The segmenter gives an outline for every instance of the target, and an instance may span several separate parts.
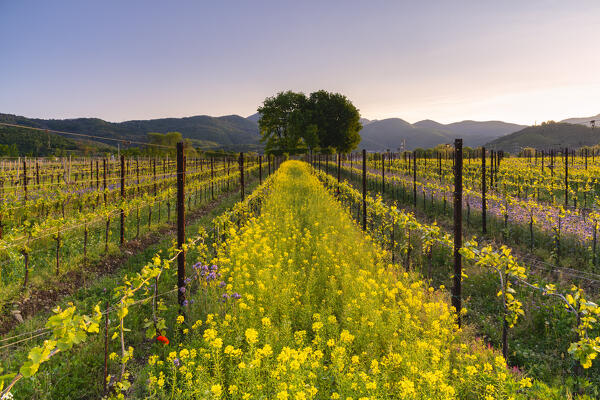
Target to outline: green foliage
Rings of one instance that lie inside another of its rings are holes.
[[[294,149],[300,145],[302,138],[302,132],[306,122],[306,114],[305,112],[307,99],[303,93],[297,93],[290,91],[281,92],[276,96],[265,99],[263,106],[258,108],[258,112],[262,115],[259,121],[259,129],[262,136],[261,140],[266,144],[266,152],[270,154],[278,154],[289,149]]]
[[[341,153],[348,153],[357,147],[361,139],[359,133],[362,128],[360,121],[360,114],[354,105],[344,96],[338,93],[330,93],[323,90],[311,93],[308,102],[310,119],[315,127],[320,147],[330,147],[334,148]]]
[[[41,364],[50,360],[53,356],[62,351],[69,350],[75,345],[81,344],[87,340],[88,334],[99,332],[99,323],[102,317],[98,304],[95,306],[93,315],[91,316],[76,314],[76,307],[70,302],[68,307],[62,310],[60,306],[56,307],[53,311],[55,315],[49,318],[46,324],[46,328],[52,331],[51,337],[43,342],[42,346],[37,346],[29,350],[28,359],[20,368],[19,374],[13,375],[11,383],[6,390],[23,378],[29,378],[36,374]],[[4,398],[8,393],[1,391],[4,385],[2,382],[0,385],[0,397]],[[0,381],[2,381],[10,376],[7,375],[0,377]]]
[[[308,98],[302,93],[296,93],[291,91],[281,92],[274,96],[266,99],[258,111],[261,116],[258,122],[262,140],[266,145],[266,152],[270,154],[295,153],[319,149],[324,152],[349,152],[356,148],[360,140],[359,132],[361,128],[359,112],[346,97],[338,93],[331,93],[321,90],[311,94]]]
[[[164,134],[154,132],[150,132],[148,135],[148,141],[151,145],[146,147],[145,153],[156,156],[159,155],[169,154],[174,155],[176,154],[176,145],[180,142],[184,141],[184,149],[186,156],[195,155],[196,152],[192,145],[191,141],[188,139],[184,140],[182,134],[179,132],[168,132]]]
[[[54,133],[47,133],[21,128],[5,126],[0,126],[0,156],[16,157],[21,156],[34,156],[38,157],[47,156],[60,156],[70,154],[95,154],[101,151],[110,150],[108,145],[87,141],[79,141],[64,137]]]
[[[103,382],[104,334],[89,335],[85,343],[75,347],[70,351],[60,352],[45,363],[33,377],[21,380],[11,389],[14,399],[68,399],[101,398],[103,394]],[[134,276],[157,252],[167,254],[172,246],[172,238],[166,235],[157,243],[136,252],[125,260],[121,268],[114,273],[101,276],[97,275],[95,270],[85,271],[88,276],[87,283],[72,296],[60,302],[66,304],[71,300],[80,312],[90,312],[96,303],[109,301],[115,286],[122,286],[124,275]],[[153,324],[151,304],[140,303],[126,316],[127,326],[132,331],[126,334],[127,345],[134,346],[136,359],[145,358],[144,354],[151,350],[145,337],[148,327],[144,326],[148,320]],[[27,342],[24,346],[16,346],[3,354],[9,357],[0,359],[0,391],[9,384],[22,364],[26,361],[30,349]],[[166,306],[176,303],[176,292],[167,297],[159,298],[157,328],[162,332],[165,328],[170,339],[176,330],[173,321],[177,314],[177,307],[166,308],[160,304],[162,299]],[[236,193],[229,196],[215,208],[187,227],[189,232],[194,232],[210,223],[212,219],[233,205],[240,197]],[[15,334],[44,327],[48,317],[55,314],[50,311],[50,315],[42,311],[15,329]],[[177,281],[173,274],[164,274],[159,281],[159,293],[171,290]],[[127,398],[144,398],[135,394],[135,385],[145,385],[144,376],[131,375],[139,381],[134,381],[132,390],[128,393]],[[109,373],[117,372],[121,358],[117,357],[115,361],[109,359]],[[120,352],[120,340],[109,341],[109,352]],[[109,330],[109,340],[116,325],[114,323]],[[115,320],[116,312],[110,312],[111,321]],[[190,257],[195,257],[196,253],[190,250]],[[164,347],[153,339],[155,346]],[[99,329],[104,329],[103,320]],[[163,322],[167,318],[166,329]]]

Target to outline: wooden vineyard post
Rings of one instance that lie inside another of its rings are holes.
[[[91,190],[93,187],[93,161],[90,157],[89,164],[90,169],[89,176],[89,186]]]
[[[486,151],[485,147],[482,147],[482,152],[481,156],[482,158],[481,175],[482,173],[481,182],[482,204],[482,233],[487,234],[487,210],[486,187]]]
[[[568,153],[568,148],[565,148],[565,195],[565,207],[568,207],[568,161],[569,151]]]
[[[262,182],[262,155],[259,155],[259,186]]]
[[[153,173],[154,191],[154,195],[156,198],[157,192],[157,187],[156,170],[156,159],[153,159]]]
[[[184,146],[184,142],[178,142],[177,145],[177,247],[179,252],[177,256],[178,268],[177,272],[178,282],[178,301],[180,309],[180,313],[183,314],[184,310],[186,294],[185,291],[185,251],[183,247],[185,240],[185,169]]]
[[[27,189],[27,167],[26,158],[23,158],[23,182],[24,198],[24,202],[26,202],[28,198]]]
[[[140,194],[140,189],[139,168],[139,157],[136,157],[136,183],[137,187],[136,191],[138,198]],[[136,234],[135,238],[137,239],[139,237],[140,227],[140,226],[139,203],[136,207]]]
[[[441,153],[437,153],[438,165],[438,175],[440,183],[442,182],[442,158]]]
[[[56,268],[55,272],[56,276],[58,276],[60,272],[60,252],[61,242],[60,229],[57,233],[56,238]]]
[[[506,295],[508,274],[503,272],[503,286],[502,290],[503,298],[503,318],[502,341],[502,353],[505,360],[508,360],[508,322],[506,318],[508,311]]]
[[[241,201],[243,201],[245,196],[244,179],[244,156],[243,152],[240,152],[239,158],[239,162],[240,182],[240,187]]]
[[[337,155],[337,194],[339,198],[340,190],[339,186],[340,182],[340,178],[341,160],[341,156],[339,152]]]
[[[417,173],[417,156],[415,151],[414,150],[412,154],[413,160],[413,205],[416,209],[417,205],[417,191],[416,187]]]
[[[120,244],[123,245],[125,240],[125,213],[124,209],[125,195],[125,159],[124,155],[121,155],[121,178],[121,199],[123,204],[120,211]]]
[[[211,157],[210,160],[210,168],[211,186],[211,200],[214,200],[214,181],[213,183],[214,177],[214,157]]]
[[[490,191],[492,190],[494,182],[494,150],[491,150],[490,153],[490,175],[489,177]]]
[[[36,159],[36,185],[40,185],[39,165],[37,158]],[[586,170],[587,168],[587,157],[586,159]]]
[[[107,186],[107,161],[105,157],[103,160],[103,177],[104,197],[104,202],[106,208],[107,200],[107,192],[106,194]]]
[[[362,227],[363,231],[366,231],[366,226],[367,218],[366,211],[367,213],[366,202],[366,170],[367,164],[366,155],[366,151],[364,148],[362,151],[362,206],[363,210]]]
[[[228,156],[226,157],[227,171],[227,190],[229,193],[230,187],[230,157]]]
[[[384,195],[385,191],[385,153],[381,153],[381,165],[382,183],[382,196]]]
[[[22,253],[24,257],[24,277],[23,288],[27,288],[27,287],[29,280],[29,254],[27,250],[23,250]]]
[[[454,198],[454,277],[453,279],[454,283],[452,291],[452,304],[457,313],[457,321],[459,328],[461,325],[461,289],[462,267],[462,262],[460,252],[462,245],[462,160],[462,139],[455,139],[455,143]]]
[[[543,176],[544,170],[544,160],[545,150],[542,150],[541,153],[541,172]]]

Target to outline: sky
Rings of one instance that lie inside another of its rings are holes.
[[[39,118],[98,117],[109,121],[202,115],[253,114],[264,99],[286,89],[308,93],[321,89],[344,93],[368,120],[397,117],[413,122],[427,118],[446,123],[463,120],[498,120],[527,124],[549,120],[591,116],[600,113],[600,1],[529,0],[367,1],[340,0],[210,1],[159,1],[143,0],[62,1],[0,0],[0,112]]]

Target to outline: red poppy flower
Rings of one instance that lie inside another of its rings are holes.
[[[166,345],[170,344],[169,343],[169,339],[167,337],[160,335],[155,339],[160,342]]]

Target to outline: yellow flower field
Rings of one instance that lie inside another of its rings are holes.
[[[182,344],[150,357],[146,368],[149,375],[147,390],[149,398],[162,399],[488,399],[530,398],[530,379],[515,376],[508,370],[502,357],[457,329],[446,293],[429,287],[416,276],[401,272],[401,268],[390,264],[389,256],[359,230],[348,215],[312,174],[309,165],[298,161],[288,161],[274,174],[271,190],[263,202],[260,215],[238,229],[229,231],[227,240],[219,246],[214,260],[199,260],[204,264],[217,266],[220,277],[209,281],[210,290],[199,290],[182,327],[187,327]]]

